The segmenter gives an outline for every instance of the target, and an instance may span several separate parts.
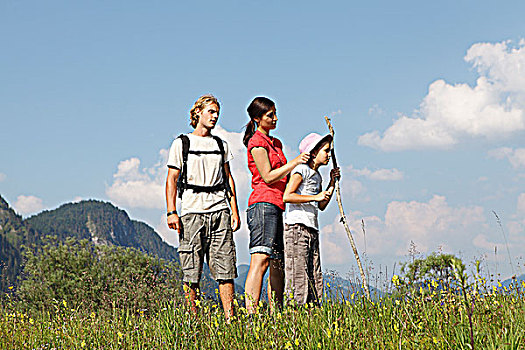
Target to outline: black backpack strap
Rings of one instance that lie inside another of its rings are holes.
[[[225,168],[224,164],[224,160],[226,156],[223,142],[221,138],[215,135],[212,135],[216,142],[217,142],[221,155],[221,164],[223,183],[224,188],[228,197],[233,195],[228,179],[226,176]]]
[[[182,157],[183,162],[181,172],[177,181],[178,193],[179,198],[182,198],[182,194],[187,187],[187,163],[190,145],[190,141],[187,135],[182,134],[177,137],[180,138],[182,142]]]

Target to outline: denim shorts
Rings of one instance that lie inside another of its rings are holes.
[[[274,204],[263,202],[252,204],[247,210],[247,221],[250,234],[250,239],[249,250],[250,254],[259,253],[267,254],[272,259],[283,259],[284,255],[284,250],[283,233],[284,229],[283,222],[283,211]]]

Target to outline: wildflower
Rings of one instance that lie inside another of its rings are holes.
[[[85,341],[82,341],[81,346],[82,348],[86,346],[86,345]]]
[[[299,342],[300,343],[298,339],[295,339],[295,345],[298,346],[299,346]]]
[[[123,334],[119,331],[117,334],[119,339],[123,338]]]
[[[399,276],[397,275],[393,275],[392,279],[392,283],[396,286],[399,286],[400,284]]]
[[[327,287],[330,288],[330,284],[331,283],[327,282]]]
[[[291,342],[288,341],[285,345],[285,349],[292,349],[293,347],[291,343]]]
[[[62,302],[65,308],[66,307],[67,309],[67,303],[64,299],[63,302]]]
[[[322,346],[320,342],[318,342],[317,346],[320,350],[322,347]]]
[[[15,287],[12,286],[9,286],[8,289],[11,290]]]
[[[440,343],[439,342],[437,337],[433,336],[433,342],[436,344]]]

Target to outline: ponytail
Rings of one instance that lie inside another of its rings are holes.
[[[248,147],[248,143],[251,138],[254,134],[257,128],[256,122],[252,119],[250,119],[250,121],[246,124],[245,128],[245,132],[243,138],[243,144],[247,147]]]
[[[248,148],[248,143],[251,138],[254,134],[257,129],[257,124],[255,119],[259,119],[270,110],[275,107],[275,103],[271,100],[265,97],[255,97],[248,107],[247,110],[250,120],[245,127],[245,133],[243,139],[243,144]]]

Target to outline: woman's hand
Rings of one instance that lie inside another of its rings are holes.
[[[308,162],[310,158],[310,153],[306,152],[304,152],[292,160],[292,162],[294,165],[294,167],[300,164],[304,164]]]

